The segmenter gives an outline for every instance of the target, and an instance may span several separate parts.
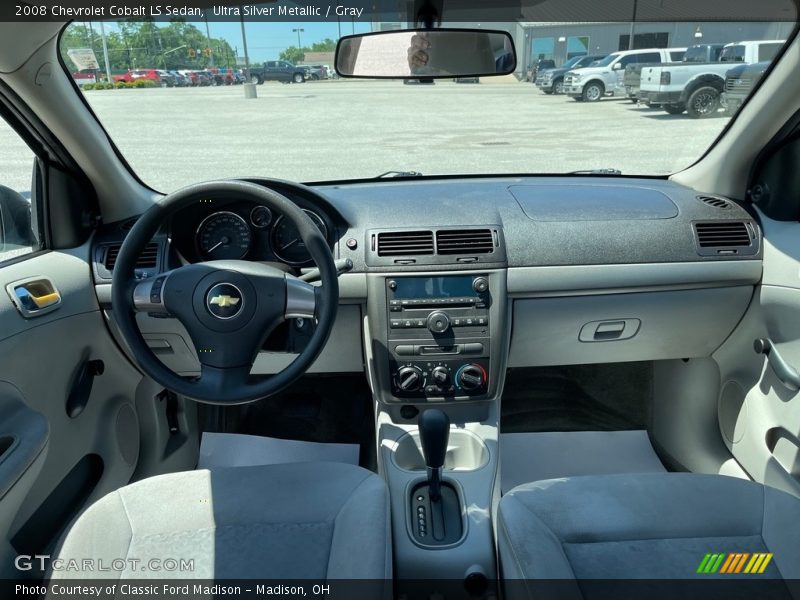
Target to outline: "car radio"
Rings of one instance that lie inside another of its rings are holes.
[[[396,398],[407,399],[457,400],[475,398],[486,393],[488,387],[490,326],[489,309],[492,299],[487,274],[474,275],[390,277],[386,279],[386,308],[392,393]]]

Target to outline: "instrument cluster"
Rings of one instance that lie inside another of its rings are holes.
[[[172,244],[190,262],[199,262],[211,260],[247,260],[274,261],[297,267],[308,266],[313,262],[294,224],[282,214],[278,214],[267,207],[246,202],[216,202],[212,199],[202,202],[176,215],[171,226]],[[318,227],[326,239],[331,242],[332,225],[329,218],[320,211],[304,207],[304,211]]]

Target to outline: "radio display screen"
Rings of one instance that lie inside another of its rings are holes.
[[[404,298],[438,298],[461,297],[475,297],[476,295],[472,287],[473,276],[450,276],[446,277],[402,277],[396,279],[397,287],[394,291],[394,297],[399,299]]]

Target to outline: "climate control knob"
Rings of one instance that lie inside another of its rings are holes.
[[[419,390],[423,384],[423,373],[421,369],[415,366],[404,366],[398,370],[395,378],[398,389],[402,391],[410,392]]]
[[[446,385],[449,381],[450,375],[449,371],[446,367],[442,366],[437,366],[432,370],[431,375],[434,383],[440,386]]]
[[[464,365],[460,368],[456,374],[456,383],[458,387],[466,391],[472,391],[481,388],[486,382],[487,377],[486,372],[481,365],[473,363]]]
[[[433,311],[428,317],[427,322],[427,326],[430,331],[434,333],[444,333],[450,326],[450,320],[448,315],[441,311]]]

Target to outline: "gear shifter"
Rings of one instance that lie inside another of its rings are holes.
[[[423,454],[426,462],[429,491],[431,501],[438,501],[441,496],[441,484],[442,472],[448,445],[450,421],[447,415],[439,409],[426,409],[419,417],[418,424]]]

